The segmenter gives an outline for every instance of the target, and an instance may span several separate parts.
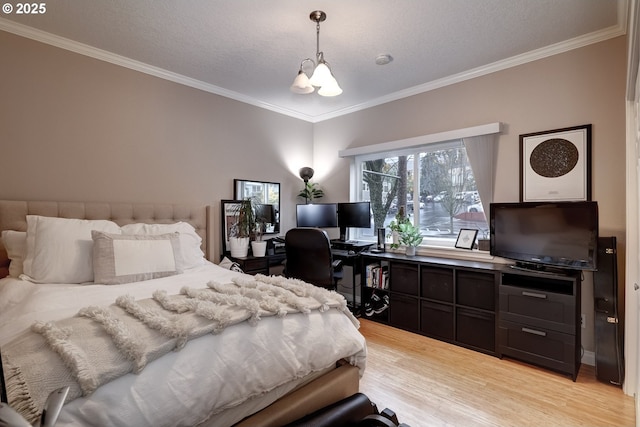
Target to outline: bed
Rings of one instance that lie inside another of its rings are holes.
[[[210,263],[209,207],[162,204],[0,201],[0,351],[9,403],[33,422],[47,394],[63,384],[72,387],[58,422],[59,426],[132,426],[281,426],[355,393],[366,362],[366,344],[341,295],[282,277],[251,276]],[[85,237],[90,227],[91,240]]]

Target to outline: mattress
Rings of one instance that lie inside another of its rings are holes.
[[[86,393],[66,403],[60,416],[58,426],[90,425],[137,426],[228,426],[313,378],[334,367],[337,360],[345,359],[363,372],[366,361],[366,343],[358,329],[358,322],[346,309],[326,308],[305,312],[293,310],[282,315],[261,315],[257,321],[240,321],[215,333],[208,333],[189,340],[183,348],[165,354],[149,363],[138,373],[130,372],[109,381],[90,393]],[[10,375],[5,368],[17,365],[15,361],[7,360],[7,349],[13,349],[16,342],[30,334],[34,322],[64,322],[76,315],[80,309],[90,306],[109,307],[117,298],[125,295],[137,301],[148,299],[158,290],[169,295],[179,295],[183,289],[209,289],[208,283],[236,284],[254,280],[253,276],[227,270],[207,261],[204,265],[174,276],[112,286],[93,284],[38,284],[13,278],[0,279],[0,345],[6,377]],[[52,365],[60,365],[61,361],[53,361]],[[37,383],[27,386],[39,387]]]

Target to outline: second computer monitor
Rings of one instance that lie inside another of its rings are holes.
[[[340,240],[344,241],[348,239],[347,232],[348,228],[371,228],[371,213],[370,202],[360,202],[338,203],[338,225],[340,228]]]
[[[321,228],[336,227],[338,226],[337,215],[337,204],[333,203],[322,203],[318,204],[298,204],[296,208],[296,222],[298,227],[316,227]]]

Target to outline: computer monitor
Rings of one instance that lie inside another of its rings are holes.
[[[336,227],[338,226],[337,213],[337,204],[333,203],[322,203],[318,204],[298,204],[296,208],[296,222],[298,227],[314,227],[321,228]]]
[[[280,231],[275,227],[278,225],[276,219],[276,212],[274,204],[259,204],[255,206],[256,221],[263,223],[263,233],[274,233]]]
[[[371,228],[371,211],[370,202],[366,201],[367,202],[358,202],[338,203],[338,225],[340,228],[340,241],[346,241],[348,237],[347,232],[348,228]]]
[[[275,216],[275,207],[271,204],[258,204],[255,209],[256,219],[260,220],[264,223],[273,223]]]

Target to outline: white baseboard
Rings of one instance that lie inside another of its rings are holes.
[[[581,363],[592,366],[595,366],[595,353],[590,351],[584,351],[584,352],[581,359]]]
[[[638,393],[635,393],[634,396],[635,402],[636,414],[639,414],[640,412],[640,399]],[[636,416],[636,427],[640,427],[640,417]]]

